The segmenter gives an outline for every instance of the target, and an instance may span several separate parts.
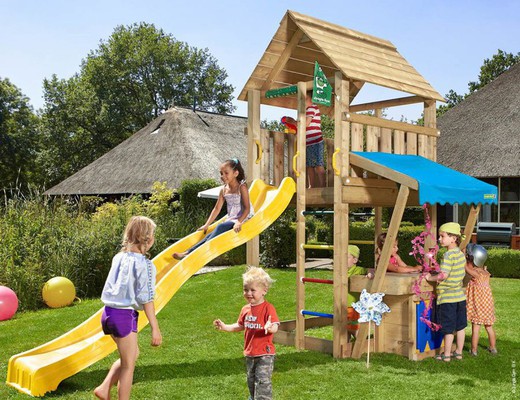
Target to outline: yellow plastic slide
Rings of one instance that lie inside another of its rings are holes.
[[[157,279],[155,305],[157,313],[165,306],[181,286],[194,274],[214,258],[244,243],[258,235],[276,220],[288,205],[295,191],[295,182],[290,178],[285,178],[279,188],[272,187],[259,180],[254,181],[250,189],[250,196],[256,214],[242,226],[242,230],[238,234],[231,230],[220,235],[201,246],[179,262],[171,257],[173,253],[184,251],[204,237],[203,232],[197,231],[177,242],[156,256],[153,261],[157,269]],[[102,309],[83,323],[65,334],[43,345],[11,357],[8,364],[7,383],[20,391],[33,396],[42,396],[47,392],[56,390],[60,382],[89,366],[113,352],[116,348],[110,336],[104,335],[100,323]],[[139,320],[139,331],[149,323],[145,314],[141,313]],[[216,223],[209,228],[208,233],[214,229]]]

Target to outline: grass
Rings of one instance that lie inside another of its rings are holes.
[[[474,399],[510,399],[519,396],[520,388],[514,383],[520,368],[520,307],[518,303],[520,280],[494,278],[492,282],[497,312],[498,356],[492,356],[485,351],[487,336],[481,336],[479,356],[473,359],[466,354],[471,330],[467,329],[466,346],[463,361],[444,363],[430,359],[418,363],[393,354],[371,354],[371,365],[367,370],[364,360],[335,360],[330,355],[305,351],[278,345],[273,382],[275,399],[342,399],[352,397],[359,399],[406,399],[411,398],[434,399],[459,399],[467,397]],[[212,320],[217,317],[229,322],[235,321],[244,302],[241,293],[241,275],[244,267],[235,267],[225,270],[191,278],[158,316],[165,343],[159,348],[149,347],[150,331],[148,327],[139,334],[141,353],[136,370],[132,399],[246,399],[248,395],[245,380],[244,360],[242,355],[243,337],[241,333],[216,332],[212,327]],[[101,307],[100,300],[87,300],[68,308],[21,313],[11,320],[0,323],[0,374],[6,377],[8,357],[55,338],[83,321]],[[44,397],[51,399],[93,399],[92,391],[103,379],[110,365],[117,357],[115,353],[61,383],[58,390]],[[267,298],[275,305],[281,319],[293,319],[295,306],[295,270],[274,269],[269,271],[276,282]],[[328,285],[308,285],[306,301],[309,309],[331,313],[332,305],[332,291]],[[28,397],[5,385],[0,385],[0,399],[27,399]],[[308,277],[330,277],[331,273],[326,271],[308,271]],[[332,334],[329,328],[323,328],[318,331],[308,333],[328,337]]]

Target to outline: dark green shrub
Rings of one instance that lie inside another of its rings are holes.
[[[96,196],[82,196],[80,200],[79,201],[79,211],[81,212],[92,213],[96,211],[97,207],[101,205],[104,201],[102,197]]]
[[[295,216],[295,208],[287,208],[282,214],[268,229],[261,234],[260,238],[261,256],[260,254],[261,263],[268,267],[286,267],[296,261],[296,239]]]
[[[518,250],[492,248],[488,250],[488,258],[486,262],[486,266],[493,277],[512,278],[520,279],[520,251]]]
[[[192,218],[199,221],[201,217],[204,221],[200,224],[195,224],[197,228],[204,223],[211,212],[215,204],[214,200],[198,197],[198,192],[218,186],[218,183],[213,179],[193,179],[183,181],[179,189],[180,205],[180,210],[184,213],[187,218]]]
[[[406,223],[411,222],[412,224],[417,226],[424,225],[424,212],[422,207],[408,207],[404,210],[402,221]],[[383,226],[388,226],[393,212],[393,207],[389,208],[386,207],[382,209],[382,216]]]

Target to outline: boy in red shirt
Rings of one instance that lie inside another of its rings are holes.
[[[267,400],[272,399],[272,383],[271,379],[274,365],[275,348],[273,344],[273,334],[278,331],[279,321],[276,311],[273,305],[265,301],[265,296],[273,281],[267,273],[262,268],[250,267],[243,275],[243,294],[248,304],[243,307],[236,323],[232,324],[225,324],[219,318],[212,323],[216,329],[228,332],[235,332],[244,330],[244,354],[246,358],[247,374],[247,381],[251,400]]]

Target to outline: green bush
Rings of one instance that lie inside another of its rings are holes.
[[[295,216],[295,208],[287,208],[282,214],[268,229],[261,234],[260,239],[260,245],[261,249],[260,260],[266,267],[286,267],[296,261],[296,239]]]
[[[486,266],[493,277],[512,278],[520,279],[520,251],[518,250],[492,248],[488,250],[488,258],[486,262]]]
[[[218,186],[218,183],[213,179],[192,179],[183,181],[179,189],[180,205],[180,209],[182,212],[186,223],[195,222],[192,226],[193,228],[197,228],[202,225],[210,214],[215,204],[215,201],[210,199],[197,197],[199,192],[205,190]]]

